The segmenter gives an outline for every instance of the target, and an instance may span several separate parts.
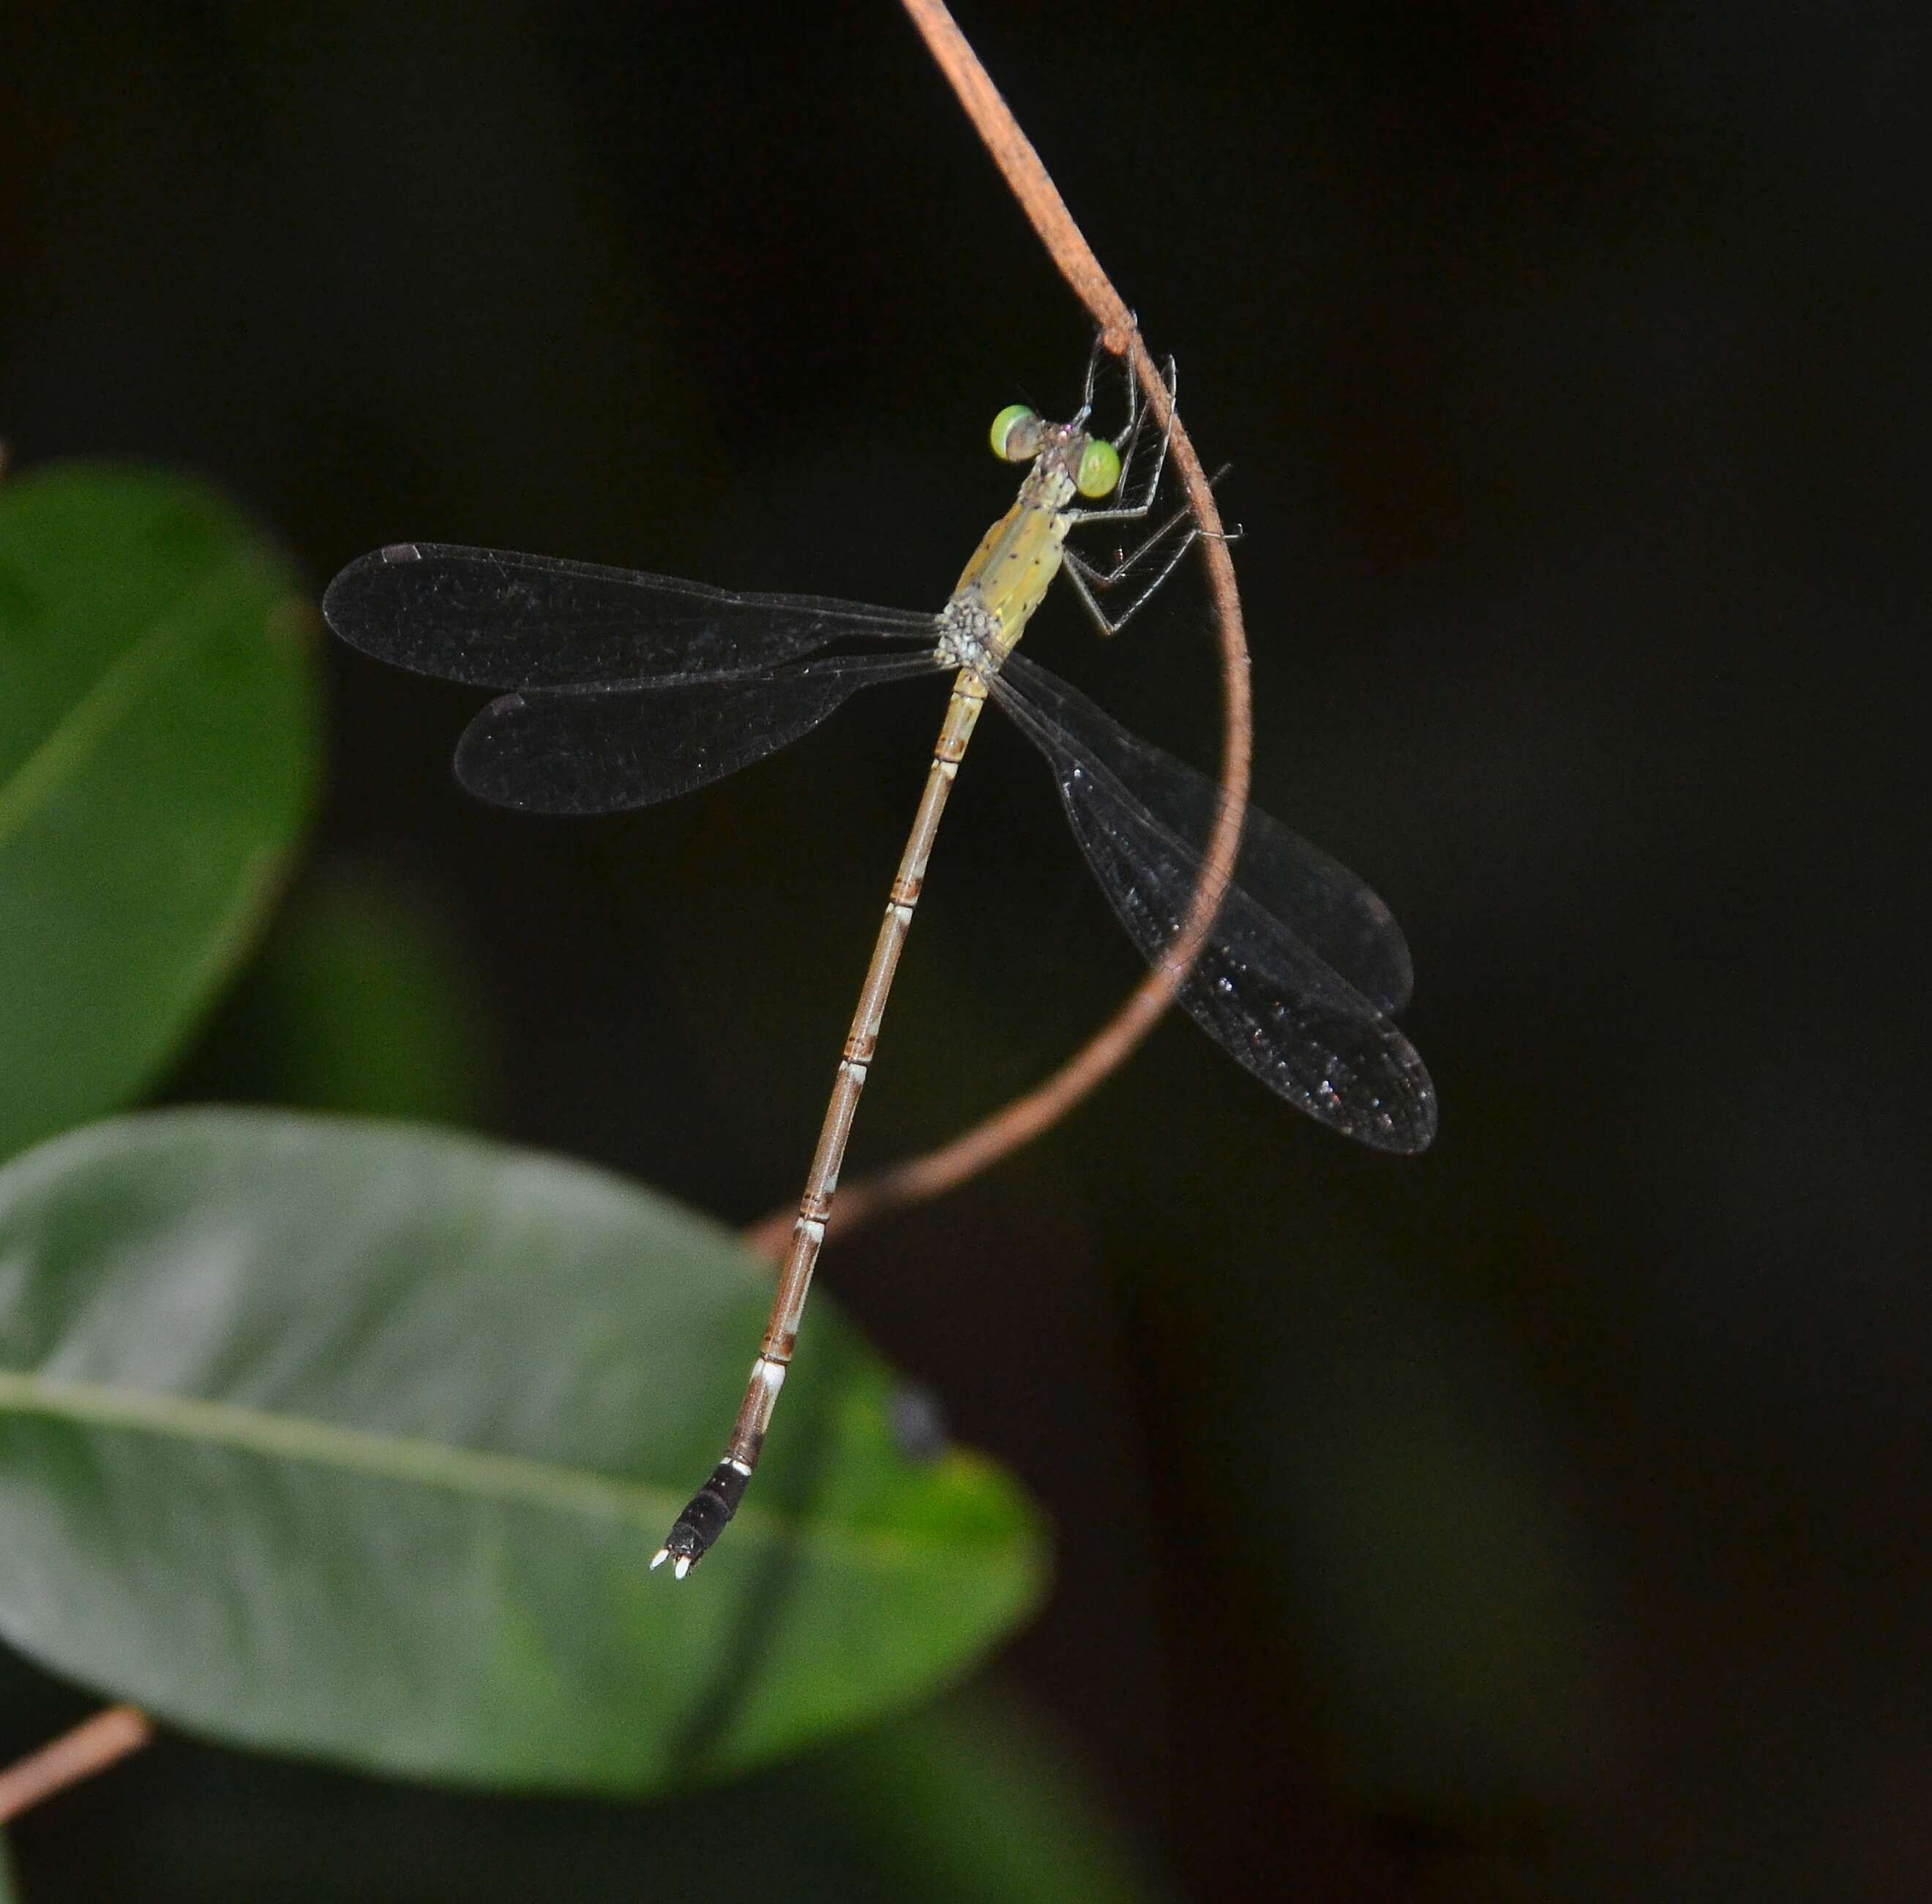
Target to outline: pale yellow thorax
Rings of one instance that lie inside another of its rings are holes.
[[[1064,509],[1074,493],[1070,481],[1052,471],[1037,468],[1030,474],[1011,508],[990,528],[962,571],[954,592],[954,600],[970,592],[991,617],[995,626],[994,643],[1002,654],[1012,649],[1062,565],[1064,544],[1072,517]]]
[[[1072,519],[1065,507],[1076,493],[1072,480],[1056,469],[1038,465],[1028,473],[1012,507],[989,529],[961,574],[950,601],[970,597],[990,622],[989,643],[998,658],[1012,652],[1060,568],[1064,541]],[[967,669],[958,675],[937,748],[940,757],[956,762],[963,754],[986,698],[986,688],[976,674]]]

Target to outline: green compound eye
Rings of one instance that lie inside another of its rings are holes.
[[[1093,500],[1104,497],[1114,492],[1120,474],[1120,457],[1111,442],[1103,439],[1090,439],[1082,454],[1076,481],[1079,493]]]
[[[1003,460],[1014,463],[1029,460],[1038,452],[1042,434],[1040,418],[1027,406],[1016,403],[1003,409],[994,418],[989,436],[994,454]]]

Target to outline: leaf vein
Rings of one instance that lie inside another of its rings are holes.
[[[519,1500],[550,1507],[572,1507],[622,1518],[668,1516],[678,1506],[667,1490],[534,1459],[403,1436],[384,1435],[305,1417],[279,1415],[224,1402],[72,1381],[51,1382],[31,1372],[0,1370],[0,1411],[49,1416],[86,1425],[135,1429],[496,1500]]]
[[[148,678],[170,660],[177,646],[190,647],[198,630],[194,616],[209,597],[219,601],[249,578],[244,565],[230,562],[185,591],[140,639],[120,654],[70,707],[0,788],[0,849],[86,760],[130,707]]]

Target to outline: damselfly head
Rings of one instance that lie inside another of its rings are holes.
[[[989,436],[994,454],[1009,463],[1028,462],[1039,456],[1065,472],[1080,494],[1091,501],[1112,493],[1120,477],[1120,458],[1117,448],[1106,439],[1093,436],[1076,423],[1048,424],[1027,406],[1016,404],[1003,409],[994,419]]]

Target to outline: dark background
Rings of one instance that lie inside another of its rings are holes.
[[[1919,1899],[1932,1894],[1925,1054],[1918,711],[1904,652],[1923,634],[1925,19],[1921,6],[1468,4],[961,8],[972,36],[1156,348],[1178,353],[1189,425],[1226,484],[1256,662],[1258,800],[1361,870],[1404,920],[1420,977],[1408,1024],[1440,1087],[1442,1136],[1420,1162],[1360,1153],[1284,1110],[1183,1022],[1028,1154],[828,1254],[824,1278],[885,1348],[1044,1498],[1059,1528],[1060,1585],[1006,1668],[1072,1735],[1155,1870],[1198,1897]],[[900,13],[874,7],[71,7],[16,0],[0,32],[0,427],[17,460],[128,453],[210,473],[281,527],[317,584],[366,547],[410,536],[532,548],[733,582],[935,606],[1011,485],[983,444],[1001,405],[1073,402],[1087,331]],[[770,765],[633,820],[542,823],[469,803],[448,776],[468,697],[332,652],[334,771],[309,876],[386,882],[460,948],[484,1032],[485,1128],[612,1165],[734,1220],[794,1197],[940,706],[932,688],[884,691]],[[16,1832],[29,1895],[457,1897],[646,1895],[656,1814],[417,1795],[170,1744]],[[1051,1069],[1136,976],[1030,750],[989,721],[958,789],[858,1129],[855,1169],[939,1141]],[[1212,762],[1217,693],[1210,623],[1195,577],[1106,647],[1064,603],[1044,611],[1029,649],[1176,752]],[[752,1864],[793,1846],[777,1896],[827,1885],[781,1780],[747,1794],[731,1834]],[[15,1666],[1,1682],[10,1750],[82,1706]],[[232,1012],[177,1090],[242,1070]]]

